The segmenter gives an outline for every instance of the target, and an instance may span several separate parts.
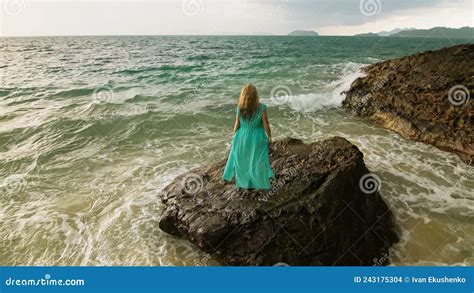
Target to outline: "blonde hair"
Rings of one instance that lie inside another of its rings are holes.
[[[257,111],[259,104],[259,96],[257,90],[255,86],[251,84],[246,84],[242,89],[240,94],[239,103],[239,109],[242,116],[246,119],[250,119],[255,112]]]

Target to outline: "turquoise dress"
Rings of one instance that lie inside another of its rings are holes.
[[[267,137],[263,126],[262,115],[266,109],[266,105],[260,103],[257,111],[248,120],[242,117],[237,106],[237,113],[240,125],[233,138],[230,151],[226,165],[224,170],[223,179],[230,182],[235,175],[236,188],[271,189],[270,178],[274,176],[269,162],[268,151],[268,147],[269,141]]]

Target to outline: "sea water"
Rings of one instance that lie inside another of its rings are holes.
[[[212,265],[218,263],[185,241],[163,233],[158,226],[161,204],[159,199],[163,188],[177,175],[195,167],[215,162],[224,158],[231,139],[236,104],[241,87],[247,83],[256,84],[263,102],[268,105],[268,114],[275,139],[291,136],[309,142],[337,135],[345,137],[360,148],[369,169],[381,179],[380,193],[395,214],[402,240],[391,249],[390,260],[394,265],[474,265],[474,194],[473,169],[460,161],[456,156],[425,144],[407,140],[364,119],[348,115],[340,107],[345,95],[339,94],[348,88],[353,80],[362,75],[360,68],[369,64],[418,52],[468,42],[464,40],[379,37],[201,36],[120,36],[114,37],[70,37],[0,38],[0,265]],[[375,266],[382,262],[385,255],[373,260]]]

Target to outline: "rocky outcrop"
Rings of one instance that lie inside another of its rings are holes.
[[[407,138],[431,144],[443,150],[457,154],[467,164],[473,165],[474,147],[473,113],[474,69],[474,45],[466,44],[434,51],[429,51],[397,59],[377,63],[364,68],[366,76],[356,79],[352,84],[350,90],[346,92],[346,98],[342,105],[354,114],[367,117],[379,123],[384,127],[392,130]]]
[[[270,152],[270,159],[275,175],[271,191],[253,190],[236,190],[234,183],[224,183],[221,178],[226,160],[210,166],[198,168],[178,177],[164,189],[162,197],[164,208],[159,225],[163,231],[187,239],[204,251],[208,252],[224,265],[274,265],[278,263],[293,265],[385,265],[388,260],[388,248],[398,240],[392,213],[378,193],[379,182],[377,177],[369,172],[364,163],[362,154],[356,147],[340,136],[307,145],[296,139],[287,139],[273,143]]]

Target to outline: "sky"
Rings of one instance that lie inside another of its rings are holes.
[[[474,26],[474,0],[292,0],[104,0],[0,0],[0,36],[94,35],[201,35],[224,34],[268,34],[283,35],[295,30],[313,30],[323,35],[349,35],[412,27],[423,29],[438,26],[454,27]]]

